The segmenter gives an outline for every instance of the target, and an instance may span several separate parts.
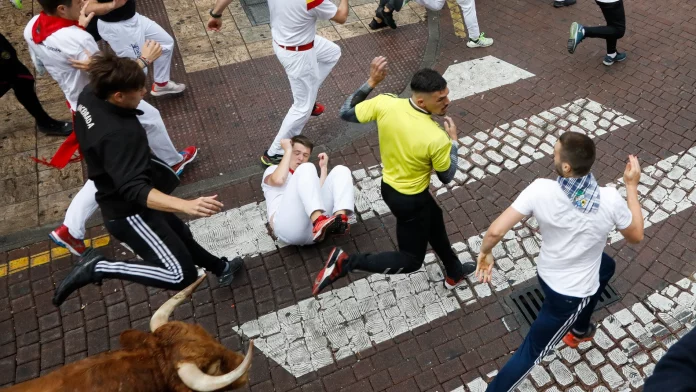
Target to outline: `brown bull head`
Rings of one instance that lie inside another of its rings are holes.
[[[176,307],[187,298],[204,279],[205,275],[170,299],[155,312],[150,323],[151,333],[134,330],[124,331],[120,337],[122,349],[96,355],[65,366],[42,377],[7,388],[2,392],[57,392],[61,391],[84,392],[100,391],[159,392],[203,392],[235,389],[247,384],[253,349],[253,340],[245,356],[227,349],[209,335],[201,326],[177,321],[169,322],[169,316]]]

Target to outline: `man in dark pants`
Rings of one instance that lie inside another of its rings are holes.
[[[214,197],[203,197],[193,200],[185,200],[166,195],[178,185],[178,178],[170,167],[151,153],[145,130],[140,123],[138,105],[147,91],[145,75],[138,63],[127,58],[119,58],[110,51],[92,56],[88,71],[90,78],[89,85],[79,96],[75,119],[75,131],[87,165],[90,180],[94,181],[97,190],[96,199],[101,209],[106,228],[113,237],[129,246],[143,260],[119,261],[108,260],[92,248],[85,252],[78,263],[60,284],[52,301],[57,307],[74,291],[90,283],[99,283],[103,279],[122,279],[165,289],[180,290],[192,283],[198,276],[197,265],[217,274],[221,286],[230,285],[234,273],[244,264],[239,256],[231,261],[211,255],[196,242],[186,224],[173,213],[177,212],[200,217],[210,216],[220,211],[222,204]]]
[[[615,261],[603,252],[610,232],[616,227],[628,242],[637,243],[643,239],[644,224],[637,190],[640,177],[640,168],[637,158],[630,156],[624,173],[627,201],[613,188],[599,186],[591,171],[596,155],[594,142],[586,135],[574,132],[563,133],[554,147],[554,163],[558,176],[555,180],[538,178],[520,194],[512,205],[491,224],[482,241],[476,274],[480,281],[490,282],[494,263],[492,251],[508,231],[528,216],[536,217],[543,240],[540,253],[536,260],[539,281],[545,296],[541,310],[520,347],[500,371],[486,392],[514,391],[535,365],[562,340],[570,347],[576,348],[580,343],[593,339],[596,328],[590,321],[595,306],[615,270]]]
[[[644,392],[693,392],[696,388],[696,329],[694,329],[673,345],[659,361],[656,366],[652,375],[645,381]]]
[[[346,100],[341,109],[341,118],[347,121],[358,123],[377,121],[381,159],[384,166],[381,190],[383,198],[397,220],[397,239],[399,251],[348,255],[340,248],[334,248],[316,279],[313,289],[315,295],[351,270],[358,270],[387,274],[409,273],[421,269],[429,242],[444,265],[446,271],[445,288],[452,289],[463,282],[466,276],[475,270],[473,263],[462,264],[451,248],[444,222],[442,211],[429,191],[431,171],[435,170],[439,179],[444,183],[452,182],[457,166],[457,129],[451,118],[445,117],[446,134],[433,119],[431,115],[445,115],[449,104],[447,83],[439,73],[430,69],[422,69],[413,76],[410,85],[413,93],[410,99],[401,99],[391,94],[383,94],[366,101],[370,92],[385,78],[387,62],[385,57],[377,57],[372,61],[369,80]]]
[[[585,38],[601,38],[606,40],[607,48],[607,54],[603,60],[603,65],[610,66],[617,62],[624,61],[627,57],[625,52],[617,52],[617,41],[624,36],[626,27],[625,14],[622,0],[595,0],[602,12],[607,23],[607,26],[590,27],[586,27],[576,22],[572,23],[570,29],[570,37],[567,45],[569,53],[573,54],[578,44]]]
[[[35,81],[32,74],[19,60],[15,49],[4,36],[0,33],[0,98],[12,88],[17,99],[36,120],[36,130],[50,136],[68,136],[72,131],[72,123],[56,120],[50,117],[43,108],[36,94],[35,87]]]

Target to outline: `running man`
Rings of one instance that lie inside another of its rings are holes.
[[[600,38],[606,40],[607,52],[603,60],[603,65],[610,66],[617,62],[623,62],[627,57],[626,52],[617,52],[617,42],[625,35],[626,24],[623,0],[596,0],[597,4],[600,8],[607,24],[606,26],[588,27],[582,25],[576,22],[572,23],[570,29],[570,35],[567,46],[569,53],[573,54],[580,42],[586,38]]]
[[[339,24],[345,23],[348,17],[348,0],[340,0],[338,7],[329,0],[268,0],[274,53],[286,71],[293,97],[293,104],[285,117],[275,138],[270,147],[261,157],[262,163],[267,166],[278,165],[282,160],[284,152],[280,140],[291,138],[301,133],[310,116],[319,116],[325,111],[324,105],[316,102],[318,90],[341,56],[340,46],[316,34],[316,25],[318,20],[330,20]],[[222,25],[222,13],[232,0],[217,0],[215,6],[210,12],[211,18],[208,23],[208,29],[219,30]]]
[[[347,167],[340,165],[328,171],[328,155],[324,153],[319,154],[320,177],[317,173],[316,167],[308,162],[314,145],[305,135],[298,135],[290,139],[281,139],[281,145],[285,152],[280,163],[267,168],[262,178],[262,188],[266,202],[269,223],[276,237],[287,244],[298,245],[307,245],[322,241],[327,234],[345,234],[349,231],[348,217],[354,211],[354,190],[351,173]]]
[[[154,287],[172,290],[182,290],[198,278],[197,266],[201,266],[218,276],[220,286],[230,285],[235,272],[241,268],[243,261],[238,257],[231,261],[211,255],[195,241],[188,226],[173,213],[180,213],[198,217],[207,217],[218,213],[223,206],[214,196],[185,200],[167,195],[178,185],[178,178],[168,166],[151,154],[145,130],[138,117],[140,102],[147,91],[147,79],[141,67],[131,59],[121,58],[109,51],[94,56],[89,66],[90,83],[79,96],[75,122],[75,132],[84,155],[90,179],[97,187],[97,198],[107,230],[113,237],[129,246],[142,260],[117,261],[108,259],[92,248],[87,251],[57,287],[53,300],[54,305],[60,306],[71,293],[90,283],[99,283],[104,279],[122,279]]]
[[[445,131],[432,119],[432,115],[445,116],[449,104],[447,83],[439,73],[430,69],[418,70],[409,84],[413,93],[408,100],[386,93],[366,101],[370,92],[386,77],[387,61],[385,57],[377,57],[371,62],[369,79],[347,99],[341,109],[341,118],[347,121],[357,123],[377,122],[381,158],[384,167],[381,188],[382,197],[396,218],[398,250],[373,254],[357,254],[349,255],[340,248],[333,248],[323,268],[317,275],[312,294],[316,295],[329,285],[352,270],[389,274],[410,273],[419,270],[422,266],[429,243],[444,265],[446,272],[444,286],[451,290],[466,280],[466,276],[476,270],[473,263],[462,264],[452,250],[446,230],[442,211],[429,191],[431,173],[434,169],[438,177],[445,184],[452,181],[456,172],[458,157],[457,129],[450,117],[444,117]]]
[[[172,37],[160,26],[150,19],[136,12],[136,5],[135,0],[98,0],[94,2],[90,2],[86,10],[87,14],[94,12],[98,19],[97,24],[98,34],[108,43],[118,56],[136,59],[140,56],[146,41],[151,40],[159,43],[162,48],[162,54],[159,59],[153,62],[154,82],[149,93],[154,96],[159,96],[182,93],[186,88],[185,84],[173,82],[170,78],[171,64],[175,43]]]
[[[17,99],[34,118],[36,122],[36,130],[49,136],[68,136],[72,131],[72,122],[59,121],[52,118],[43,108],[36,94],[35,87],[35,79],[31,72],[18,59],[16,50],[4,36],[0,33],[0,97],[4,96],[5,93],[12,89]]]
[[[462,11],[464,22],[466,26],[469,38],[466,45],[470,48],[475,48],[491,46],[495,41],[491,38],[485,37],[485,33],[480,32],[478,22],[476,11],[475,0],[456,0]],[[402,8],[410,0],[380,0],[378,7],[375,12],[375,16],[369,25],[371,29],[376,30],[388,26],[395,30],[397,26],[393,16],[393,12],[399,12]],[[447,0],[412,0],[419,4],[432,11],[440,11],[444,6]]]
[[[91,55],[100,51],[92,36],[81,27],[88,25],[94,14],[85,14],[85,7],[80,0],[40,0],[43,10],[40,14],[31,19],[24,30],[24,37],[28,44],[30,54],[38,74],[48,73],[58,84],[65,95],[71,111],[75,112],[79,94],[89,82],[87,71]],[[87,181],[82,189],[73,199],[67,211],[64,224],[52,232],[50,236],[53,241],[79,256],[85,251],[84,237],[86,220],[93,214],[97,207],[95,198],[96,188],[93,182]],[[142,113],[138,117],[146,131],[150,146],[157,157],[163,161],[180,175],[184,167],[196,157],[197,149],[193,145],[180,152],[176,150],[169,136],[159,111],[145,101],[141,101],[138,108]],[[61,169],[68,164],[79,147],[76,136],[72,132],[50,161],[42,163]],[[142,48],[141,56],[133,62],[145,68],[161,55],[161,47],[157,42],[149,41]]]
[[[603,252],[609,233],[616,227],[628,242],[635,244],[643,239],[644,225],[637,189],[641,172],[638,159],[630,155],[623,177],[626,187],[627,203],[615,188],[599,186],[591,171],[596,153],[594,142],[586,135],[574,132],[563,133],[554,148],[554,164],[558,176],[556,180],[537,179],[522,192],[511,206],[495,220],[485,234],[478,259],[476,275],[483,282],[490,282],[494,260],[492,251],[510,229],[528,216],[535,216],[542,236],[541,251],[536,260],[539,281],[545,295],[541,310],[521,345],[488,387],[487,392],[513,391],[520,384],[535,365],[563,339],[565,344],[573,348],[593,338],[596,328],[591,322],[591,316],[602,292],[615,271],[615,261]]]

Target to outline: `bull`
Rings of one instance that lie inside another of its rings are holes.
[[[122,349],[96,355],[62,367],[42,377],[6,388],[3,392],[92,392],[96,391],[149,392],[167,392],[218,391],[240,388],[248,383],[248,371],[251,365],[253,345],[251,340],[246,356],[226,349],[209,335],[201,326],[168,320],[175,307],[185,300],[205,278],[205,274],[195,282],[165,302],[153,315],[150,322],[151,333],[134,330],[126,330],[119,336]]]

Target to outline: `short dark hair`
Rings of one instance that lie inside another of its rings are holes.
[[[303,135],[298,135],[291,138],[291,142],[294,147],[294,143],[298,143],[310,149],[310,153],[313,149],[314,145],[312,141],[307,137]]]
[[[410,87],[413,92],[420,93],[431,93],[444,90],[447,88],[447,82],[439,72],[428,68],[418,70],[411,79]]]
[[[50,15],[52,15],[56,13],[58,6],[63,5],[69,8],[72,4],[72,0],[38,0],[39,4],[41,5],[44,12]]]
[[[111,49],[107,49],[92,56],[88,71],[90,79],[90,85],[96,96],[101,99],[105,99],[117,92],[128,92],[143,89],[146,85],[146,77],[144,72],[137,62],[129,58],[124,58],[118,57]]]
[[[574,176],[585,176],[590,172],[596,156],[596,148],[592,139],[586,135],[581,133],[568,131],[562,134],[559,140],[561,145],[560,156],[561,162],[568,163],[571,167]]]

